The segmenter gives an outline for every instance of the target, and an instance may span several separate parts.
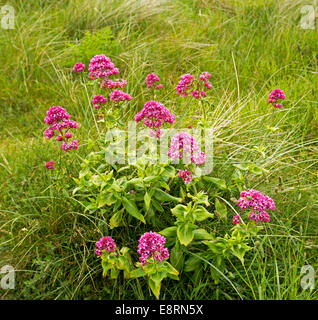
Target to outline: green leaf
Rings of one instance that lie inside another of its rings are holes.
[[[180,246],[179,242],[177,242],[170,252],[170,260],[172,264],[177,270],[181,271],[183,267],[184,263],[184,251],[182,247]]]
[[[202,229],[196,229],[192,232],[194,232],[194,239],[197,240],[210,240],[214,239],[214,236],[208,232],[204,229],[200,228]]]
[[[159,232],[159,233],[167,238],[171,238],[176,236],[177,227],[175,226],[170,227],[166,228]]]
[[[227,217],[227,206],[222,202],[220,202],[216,197],[215,203],[215,207],[217,215],[223,219],[226,219]]]
[[[100,194],[100,196],[98,198],[98,208],[100,208],[106,205],[109,206],[117,202],[117,199],[113,193],[102,193],[104,194]]]
[[[144,272],[141,268],[137,268],[139,269],[135,269],[130,272],[130,278],[135,278],[142,277],[146,276],[145,270]]]
[[[145,224],[146,224],[144,217],[140,212],[137,207],[134,201],[128,200],[127,198],[123,197],[122,202],[124,207],[128,213],[137,219],[141,221]]]
[[[110,219],[109,224],[110,222],[110,229],[112,229],[121,225],[122,220],[123,216],[123,213],[124,209],[122,209],[120,210],[113,215]]]
[[[119,274],[119,270],[114,267],[111,269],[111,279],[117,279]]]
[[[183,205],[179,204],[178,205],[171,209],[172,214],[177,217],[178,220],[183,221],[185,218],[185,214],[187,211],[187,207]]]
[[[249,164],[233,164],[233,166],[243,171],[245,171],[249,170]]]
[[[174,268],[171,264],[166,261],[165,262],[165,266],[166,272],[172,275],[178,276],[179,274],[178,270]]]
[[[211,218],[215,216],[213,214],[208,212],[203,206],[198,206],[193,212],[193,216],[195,220],[199,221],[203,221],[210,217]]]
[[[112,263],[111,265],[108,261],[102,260],[103,276],[104,277],[108,276],[107,275],[108,270],[112,268]]]
[[[151,196],[147,193],[149,192],[146,192],[144,196],[144,200],[146,209],[148,211],[150,207]]]
[[[177,235],[180,242],[182,244],[186,246],[187,246],[190,244],[194,237],[193,227],[188,223],[190,222],[182,222],[184,223],[180,223],[177,227]]]
[[[154,294],[157,299],[159,299],[161,286],[161,281],[156,281],[150,278],[148,280],[148,284],[151,290]]]
[[[251,173],[255,174],[256,175],[262,175],[263,173],[263,169],[259,167],[255,166],[251,169]]]
[[[183,199],[172,196],[164,191],[160,189],[156,188],[155,187],[155,191],[154,196],[157,200],[165,202],[166,201],[168,201],[181,202],[182,200]]]
[[[163,171],[162,176],[164,176],[168,178],[172,178],[175,177],[175,171],[176,171],[174,167],[169,165],[170,166],[168,166],[164,168],[164,173]]]
[[[226,182],[224,180],[217,178],[210,177],[208,176],[204,176],[203,178],[206,182],[211,183],[214,185],[218,188],[222,190],[227,190]]]
[[[202,262],[198,257],[192,256],[185,262],[185,266],[184,271],[187,272],[195,271],[196,269],[200,268]]]

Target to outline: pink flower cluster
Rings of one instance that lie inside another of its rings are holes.
[[[177,93],[182,96],[187,97],[188,97],[189,93],[188,93],[191,89],[193,86],[193,82],[194,84],[195,77],[189,74],[183,74],[185,75],[181,76],[180,80],[176,88]]]
[[[126,100],[128,101],[132,100],[132,96],[120,90],[115,90],[110,93],[109,98],[110,100],[115,102],[126,101]]]
[[[280,110],[283,106],[281,102],[280,104],[278,100],[285,100],[286,98],[285,94],[284,93],[281,89],[274,89],[269,95],[269,96],[268,102],[272,104],[274,108],[280,108]]]
[[[114,81],[109,79],[105,79],[102,83],[101,86],[102,88],[106,88],[106,87],[110,89],[117,88],[123,88],[127,85],[127,81],[124,79],[118,79]]]
[[[179,170],[178,174],[181,179],[186,183],[188,184],[188,183],[192,181],[192,175],[191,171],[187,170]]]
[[[83,72],[85,69],[85,65],[83,63],[79,62],[80,63],[76,63],[73,68],[73,71],[79,73]]]
[[[151,128],[155,131],[152,131],[159,139],[160,135],[160,129],[163,123],[166,122],[172,124],[173,124],[175,120],[175,116],[172,114],[170,112],[164,105],[156,101],[151,100],[145,103],[143,108],[140,112],[135,115],[135,121],[138,122],[144,119],[143,124],[150,128]]]
[[[92,100],[93,106],[96,109],[100,109],[102,105],[106,103],[107,101],[107,99],[102,95],[95,95]]]
[[[172,160],[181,159],[185,156],[189,156],[192,163],[199,165],[204,165],[206,158],[204,152],[201,151],[196,141],[193,136],[188,133],[184,132],[178,132],[172,139],[169,147],[168,154]]]
[[[245,191],[241,192],[240,197],[237,203],[241,210],[245,210],[248,209],[252,210],[249,215],[250,219],[256,222],[262,221],[263,222],[270,222],[270,217],[266,210],[275,210],[276,208],[274,201],[269,197],[264,195],[258,191],[253,189],[250,189]],[[240,216],[238,215],[233,218],[233,223],[240,223]]]
[[[109,236],[105,236],[107,237],[102,237],[96,244],[97,249],[95,251],[96,255],[101,256],[104,250],[109,253],[115,251],[116,247],[115,241]]]
[[[53,170],[54,168],[54,160],[51,160],[45,163],[45,168],[49,170]]]
[[[188,97],[190,93],[195,99],[200,99],[207,96],[207,94],[204,90],[208,90],[212,89],[212,85],[209,81],[211,74],[207,72],[204,72],[198,76],[200,81],[197,81],[193,75],[187,74],[181,76],[180,80],[176,88],[177,93],[182,96],[187,97]]]
[[[111,59],[102,54],[101,55],[97,55],[95,56],[90,60],[89,69],[88,69],[90,73],[89,74],[91,79],[97,78],[103,78],[103,79],[107,78],[112,75],[120,73],[117,67],[116,69],[114,65],[111,61]]]
[[[139,259],[139,262],[140,260],[142,266],[144,266],[149,263],[148,262],[147,260],[152,257],[155,261],[159,261],[160,262],[168,258],[169,257],[169,253],[168,249],[164,247],[164,245],[166,241],[165,237],[164,237],[159,234],[155,232],[150,231],[143,234],[140,238],[137,252],[141,255]]]
[[[44,134],[47,139],[51,139],[55,134],[55,130],[58,134],[56,140],[59,141],[63,141],[61,148],[66,152],[74,149],[78,149],[78,140],[72,140],[71,143],[67,143],[66,140],[72,138],[72,133],[68,132],[69,129],[77,129],[79,126],[77,122],[70,119],[71,117],[69,113],[67,113],[65,109],[59,106],[52,106],[47,112],[44,121],[49,127],[44,131]]]
[[[146,80],[147,88],[151,88],[154,87],[159,90],[160,89],[164,87],[162,86],[164,85],[160,84],[155,85],[156,82],[160,82],[160,78],[154,73],[153,73],[146,75]]]

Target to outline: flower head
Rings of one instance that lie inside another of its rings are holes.
[[[282,103],[279,103],[279,100],[285,100],[286,98],[285,94],[284,93],[281,89],[274,89],[269,95],[268,102],[272,104],[274,108],[282,108]]]
[[[151,100],[145,103],[144,107],[140,112],[135,115],[135,121],[138,122],[142,120],[143,120],[143,124],[147,126],[148,127],[153,129],[152,133],[160,137],[160,129],[163,123],[166,122],[172,124],[175,120],[175,116],[172,114],[170,112],[164,105],[156,101]]]
[[[45,168],[49,170],[53,170],[54,168],[54,160],[51,160],[45,163]]]
[[[237,215],[233,216],[233,224],[237,224],[241,223],[240,215]]]
[[[245,191],[241,192],[240,197],[237,203],[241,210],[247,210],[247,209],[251,210],[249,217],[252,220],[256,222],[262,221],[265,222],[270,222],[270,217],[266,210],[275,210],[276,208],[274,201],[269,197],[264,195],[258,191],[253,189],[250,189]]]
[[[108,87],[109,89],[118,88],[123,88],[127,85],[127,81],[124,79],[118,79],[115,81],[109,79],[105,79],[101,84],[102,88],[104,88]]]
[[[107,237],[102,237],[96,244],[97,249],[95,251],[96,254],[100,256],[101,254],[102,256],[103,250],[104,250],[109,253],[115,251],[116,247],[115,241],[109,236],[105,236]]]
[[[165,237],[164,237],[159,234],[155,232],[150,231],[143,234],[140,238],[137,252],[141,255],[139,259],[141,263],[143,266],[149,263],[147,260],[152,257],[155,261],[159,261],[160,262],[168,258],[169,257],[169,253],[168,249],[164,247],[164,245],[166,241]]]
[[[189,93],[189,90],[192,88],[195,78],[193,75],[188,74],[184,74],[184,75],[180,77],[180,80],[176,88],[177,93],[182,96],[187,97],[188,97]]]
[[[76,140],[72,140],[71,143],[68,143],[64,141],[61,146],[62,150],[66,152],[68,152],[74,149],[78,149],[78,141]]]
[[[190,157],[191,162],[197,165],[201,165],[205,163],[205,155],[200,149],[196,141],[193,136],[186,132],[178,132],[172,139],[169,147],[168,154],[172,160],[181,159],[185,156]]]
[[[150,88],[154,86],[156,82],[160,82],[160,78],[154,73],[151,73],[147,75],[146,80],[147,88]],[[163,86],[159,84],[154,87],[157,89],[161,89]]]
[[[102,54],[101,55],[97,55],[95,56],[90,60],[89,69],[88,69],[90,73],[89,74],[91,79],[100,78],[104,79],[107,78],[112,75],[120,73],[119,72],[119,71],[114,65],[111,61],[111,59]]]
[[[85,69],[85,65],[83,63],[79,62],[80,63],[76,63],[73,68],[73,71],[79,73],[83,72]]]
[[[110,93],[109,98],[110,100],[115,102],[124,101],[128,101],[132,100],[132,96],[120,90],[115,90]]]
[[[52,106],[46,113],[46,118],[45,116],[44,122],[48,125],[61,121],[65,119],[70,119],[70,114],[65,111],[65,109],[59,106]]]
[[[188,183],[192,181],[192,175],[191,171],[187,170],[179,170],[178,174],[181,179],[186,183],[188,184]]]

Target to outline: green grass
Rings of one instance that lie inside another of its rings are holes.
[[[80,157],[85,157],[89,151],[86,147],[88,139],[96,140],[96,131],[89,103],[94,92],[92,87],[86,87],[70,72],[74,63],[81,60],[87,65],[91,55],[103,53],[110,57],[128,81],[128,92],[135,97],[126,117],[131,119],[148,98],[144,82],[147,73],[154,72],[159,75],[166,87],[174,88],[181,74],[207,70],[211,72],[213,88],[207,112],[209,125],[214,127],[216,134],[213,176],[228,180],[234,175],[234,168],[230,164],[253,160],[270,172],[268,176],[247,175],[248,186],[261,190],[275,199],[278,209],[256,249],[246,259],[245,269],[233,260],[233,275],[215,287],[208,273],[202,274],[199,284],[193,282],[191,274],[184,274],[181,281],[165,281],[160,299],[317,299],[317,291],[302,290],[300,286],[300,268],[309,263],[317,270],[318,182],[318,95],[317,89],[318,53],[318,30],[304,30],[299,27],[301,5],[309,3],[302,1],[237,1],[233,0],[139,1],[96,1],[80,0],[64,1],[21,1],[6,2],[14,6],[16,13],[16,29],[0,31],[0,67],[0,184],[0,264],[9,263],[16,267],[16,289],[11,291],[0,290],[0,297],[18,299],[153,299],[145,283],[135,280],[111,282],[102,278],[100,265],[93,253],[94,243],[99,236],[108,231],[108,227],[102,216],[85,215],[83,208],[71,195],[75,186],[72,177],[77,177],[80,169]],[[78,135],[81,146],[76,156],[62,155],[54,143],[47,142],[43,136],[45,111],[52,105],[63,105],[81,125]],[[268,123],[271,113],[266,99],[273,88],[281,88],[287,96],[283,109],[275,114],[274,123],[280,128],[265,140],[265,159],[252,148],[260,145],[265,133],[264,123]],[[185,107],[184,99],[170,99],[168,90],[165,105],[181,117]],[[136,249],[138,236],[144,232],[132,226],[126,230],[125,245]],[[202,115],[195,104],[187,110],[184,126],[194,123]],[[44,169],[44,162],[55,158],[62,172],[52,174]],[[229,227],[217,222],[212,228],[221,231]]]

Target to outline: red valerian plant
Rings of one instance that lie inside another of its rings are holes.
[[[269,95],[269,97],[268,102],[272,104],[274,108],[279,108],[280,110],[283,106],[281,102],[278,101],[283,100],[287,99],[284,93],[281,89],[274,89]]]
[[[188,74],[181,76],[180,80],[176,88],[177,93],[182,96],[187,97],[191,95],[196,99],[200,99],[207,96],[207,93],[203,90],[208,90],[212,89],[212,85],[209,81],[210,77],[211,79],[211,74],[207,72],[203,72],[203,73],[199,75],[199,79],[197,80],[196,80],[194,75]]]
[[[158,138],[160,138],[161,132],[161,127],[164,122],[168,123],[173,124],[175,120],[175,116],[162,104],[156,101],[151,100],[145,103],[144,108],[140,112],[135,115],[135,121],[138,122],[143,120],[143,124],[152,129],[150,133],[154,135]]]
[[[71,117],[69,113],[67,113],[65,109],[59,106],[52,106],[47,112],[44,121],[48,126],[48,128],[44,132],[45,137],[49,140],[57,134],[56,141],[62,141],[61,149],[67,152],[74,149],[78,149],[78,140],[73,140],[70,142],[67,141],[72,137],[72,133],[68,131],[71,129],[76,129],[80,127],[77,122],[70,119]]]
[[[275,210],[276,208],[274,201],[269,197],[264,195],[259,191],[252,189],[250,189],[245,191],[241,192],[240,197],[237,203],[241,210],[248,210],[248,209],[252,210],[249,215],[249,219],[253,220],[256,222],[270,222],[270,217],[266,210]],[[236,224],[241,222],[241,218],[239,214],[233,217],[233,223]]]

